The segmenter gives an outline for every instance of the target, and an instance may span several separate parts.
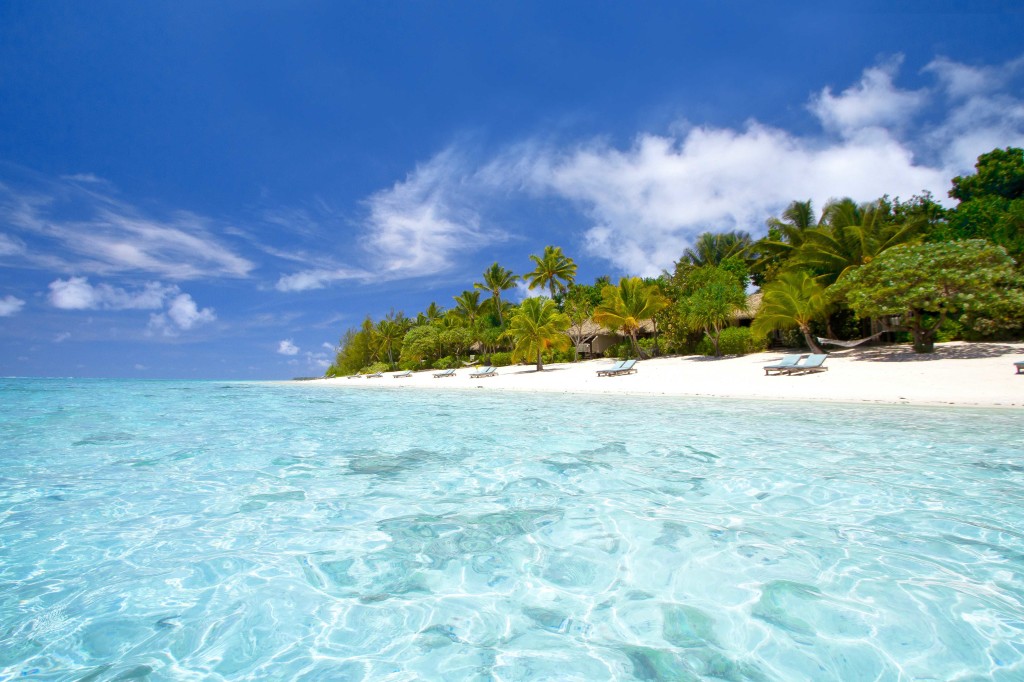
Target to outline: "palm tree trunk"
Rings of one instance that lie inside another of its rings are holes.
[[[542,363],[542,353],[539,348],[537,354],[537,358],[536,371],[540,372],[543,370]]]
[[[824,352],[822,348],[817,343],[811,332],[810,327],[803,324],[800,328],[806,343],[813,353],[818,354],[823,354]]]

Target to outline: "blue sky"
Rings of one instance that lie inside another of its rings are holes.
[[[546,244],[559,245],[579,263],[579,278],[656,273],[669,266],[700,231],[740,229],[762,235],[765,220],[795,199],[906,197],[927,189],[944,201],[952,176],[970,171],[978,154],[1007,145],[1024,146],[1024,13],[1017,2],[783,3],[743,2],[44,2],[10,0],[0,5],[0,375],[249,379],[321,374],[345,328],[396,309],[413,315],[434,300],[446,307],[495,260],[521,274]]]

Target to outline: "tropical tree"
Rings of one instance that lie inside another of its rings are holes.
[[[393,367],[395,363],[395,357],[400,354],[402,342],[411,325],[409,320],[401,313],[389,313],[386,317],[377,323],[374,328],[372,334],[373,343],[375,344],[378,358],[382,358],[386,355],[389,364]]]
[[[651,319],[669,303],[656,286],[647,284],[641,278],[635,277],[626,277],[621,279],[618,286],[606,285],[602,290],[602,302],[595,307],[593,318],[595,322],[611,330],[621,332],[629,337],[633,351],[640,359],[646,357],[638,344],[638,334],[644,322]]]
[[[566,332],[571,323],[564,313],[559,312],[553,300],[539,297],[525,299],[512,315],[506,335],[515,342],[512,353],[513,360],[523,359],[528,360],[536,359],[536,371],[542,371],[542,355],[545,350],[565,350],[571,342]]]
[[[454,311],[459,317],[465,319],[470,326],[474,325],[483,312],[483,307],[480,301],[480,292],[476,290],[466,290],[460,295],[453,297],[456,303]]]
[[[712,266],[718,265],[727,258],[744,255],[753,242],[749,234],[742,231],[729,231],[731,232],[716,233],[706,232],[699,235],[692,246],[684,251],[683,258],[693,265],[698,267],[711,265]]]
[[[803,244],[806,232],[816,226],[812,201],[792,201],[779,218],[772,217],[767,220],[768,234],[756,242],[749,250],[757,253],[757,258],[751,269],[757,274],[755,283],[760,285],[764,281],[772,279],[785,265]]]
[[[694,328],[701,330],[712,343],[715,356],[720,356],[719,343],[721,331],[732,322],[737,312],[744,309],[746,305],[746,294],[735,273],[726,267],[718,266],[704,266],[697,269],[690,274],[688,283],[691,293],[683,298],[679,303],[683,318]]]
[[[579,357],[578,349],[584,338],[584,325],[593,315],[595,307],[601,300],[601,287],[597,285],[582,285],[573,283],[569,286],[561,301],[563,311],[569,319],[571,324],[568,333],[573,342],[574,361],[578,361]]]
[[[752,332],[759,335],[766,335],[772,331],[780,329],[798,328],[802,334],[807,345],[815,353],[823,353],[811,331],[810,325],[812,321],[823,318],[828,312],[830,303],[825,290],[810,273],[802,270],[794,270],[781,273],[776,280],[765,285],[762,289],[762,296],[760,306],[752,325]]]
[[[575,262],[563,253],[561,247],[546,246],[542,256],[531,255],[530,259],[536,264],[534,270],[524,275],[530,289],[541,288],[549,288],[551,299],[555,299],[556,291],[563,291],[574,281],[577,270]]]
[[[1024,260],[1024,149],[1009,147],[1005,149],[997,149],[978,157],[975,174],[955,177],[949,196],[959,200],[959,204],[949,215],[948,238],[960,239],[971,238],[984,238],[1003,247],[1021,264]]]
[[[795,258],[797,264],[811,270],[823,285],[832,284],[850,270],[870,262],[888,248],[916,241],[924,225],[924,220],[911,220],[901,223],[892,220],[891,207],[886,198],[858,205],[850,198],[830,201],[825,207],[819,226],[803,231],[803,241],[796,251]]]
[[[960,315],[960,322],[980,331],[989,333],[1000,328],[1019,327],[1024,321],[1024,288],[1005,249],[982,240],[964,240],[957,242],[931,243],[890,249],[869,263],[845,274],[835,290],[844,293],[854,311],[863,316],[900,316],[902,325],[912,334],[914,351],[920,353],[933,353],[936,333],[948,316]]]
[[[483,274],[483,282],[474,283],[474,288],[491,293],[492,306],[497,315],[499,326],[503,326],[501,292],[515,287],[519,277],[495,262]]]

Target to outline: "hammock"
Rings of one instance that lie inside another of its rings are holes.
[[[888,329],[884,329],[871,336],[859,339],[849,340],[841,340],[829,339],[821,337],[816,337],[819,343],[844,347],[849,348],[855,347],[861,344],[879,337],[888,331]]]

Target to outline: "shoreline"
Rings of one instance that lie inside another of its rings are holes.
[[[785,351],[716,358],[704,356],[671,356],[639,361],[636,374],[598,378],[597,370],[611,366],[613,359],[599,359],[546,365],[540,374],[531,366],[518,365],[498,368],[496,376],[474,379],[469,376],[476,368],[459,368],[454,377],[434,378],[435,370],[424,370],[404,378],[392,378],[399,372],[387,372],[381,378],[351,377],[304,380],[295,385],[364,390],[378,388],[410,390],[480,390],[574,394],[739,399],[866,404],[890,404],[923,406],[1016,409],[1024,408],[1024,375],[1015,375],[1014,362],[1024,359],[1024,343],[979,343],[953,342],[937,344],[935,354],[915,355],[908,344],[842,349],[830,353],[824,366],[829,370],[810,374],[765,376],[763,367],[780,360]]]

